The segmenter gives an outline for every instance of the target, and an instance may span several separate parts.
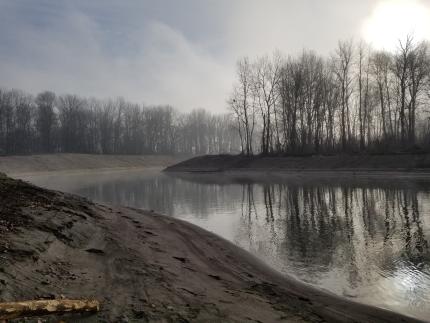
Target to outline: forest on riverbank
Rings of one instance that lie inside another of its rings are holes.
[[[245,56],[237,62],[237,81],[226,104],[229,108],[228,113],[217,114],[201,109],[185,113],[168,106],[149,106],[129,102],[122,98],[102,100],[67,94],[61,96],[47,90],[34,96],[19,90],[0,89],[0,154],[6,155],[52,153],[119,154],[167,154],[193,155],[216,154],[274,155],[278,156],[293,155],[428,152],[430,148],[430,51],[428,42],[417,42],[411,36],[399,43],[396,52],[375,50],[363,42],[341,41],[328,58],[306,49],[299,56],[287,56],[279,52],[251,60]]]
[[[430,101],[430,52],[428,43],[415,41],[411,35],[404,40],[400,41],[395,52],[374,49],[362,42],[340,41],[337,48],[327,58],[312,51],[304,50],[299,56],[287,56],[278,52],[271,57],[265,56],[252,60],[246,57],[239,60],[237,66],[237,80],[229,100],[230,109],[234,114],[242,146],[242,152],[247,155],[258,153],[265,155],[292,155],[372,152],[376,153],[429,151],[430,145],[429,105]]]
[[[196,110],[186,113],[180,112],[169,106],[149,106],[129,102],[122,98],[101,100],[93,98],[86,98],[71,94],[59,95],[49,91],[42,92],[35,96],[16,89],[0,89],[0,154],[6,155],[62,153],[109,154],[143,154],[186,155],[199,154],[238,153],[240,149],[240,142],[232,123],[231,118],[228,114],[214,114],[202,109]]]

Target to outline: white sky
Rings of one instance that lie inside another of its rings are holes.
[[[366,39],[376,47],[392,49],[404,34],[414,32],[418,38],[430,38],[430,0],[195,0],[91,0],[0,0],[0,86],[10,88],[15,87],[34,93],[48,89],[60,93],[72,93],[100,98],[122,96],[132,101],[150,104],[169,104],[183,111],[199,108],[220,112],[226,109],[226,99],[234,81],[235,61],[244,54],[253,57],[280,50],[286,54],[298,54],[305,48],[327,55],[334,49],[339,39]]]

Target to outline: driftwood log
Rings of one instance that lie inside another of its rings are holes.
[[[84,313],[98,312],[101,306],[97,300],[75,300],[59,299],[57,300],[37,300],[17,302],[0,303],[0,319],[4,320],[27,317],[41,316],[57,314]]]

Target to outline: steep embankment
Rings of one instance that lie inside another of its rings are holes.
[[[116,322],[248,322],[415,322],[411,319],[382,310],[357,304],[314,289],[278,274],[239,248],[217,236],[186,222],[148,212],[125,208],[115,208],[90,202],[80,197],[47,190],[0,175],[0,300],[8,301],[59,297],[63,295],[68,298],[96,298],[102,302],[102,310],[97,317],[85,318],[79,321]]]
[[[166,168],[166,171],[177,172],[208,172],[231,171],[240,171],[244,170],[253,171],[300,171],[304,170],[327,171],[335,170],[350,171],[411,171],[430,170],[430,154],[419,154],[415,155],[405,154],[397,154],[395,155],[354,155],[316,156],[278,157],[264,157],[256,156],[252,157],[225,155],[212,155],[196,157]]]
[[[80,154],[47,154],[43,155],[17,156],[8,156],[0,157],[0,171],[10,175],[40,172],[92,170],[97,169],[119,169],[136,168],[159,167],[165,167],[184,160],[184,157],[164,155],[102,155]]]

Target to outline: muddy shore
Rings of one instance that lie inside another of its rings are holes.
[[[319,155],[307,156],[271,157],[259,156],[223,155],[210,155],[195,157],[165,168],[169,172],[213,172],[236,171],[248,171],[259,172],[280,171],[287,172],[318,171],[367,172],[430,172],[430,154],[392,154],[390,155],[337,155],[327,156]]]
[[[102,302],[102,311],[95,317],[74,317],[66,321],[71,322],[414,322],[418,321],[388,311],[354,303],[331,294],[320,291],[277,273],[246,252],[223,239],[202,229],[183,221],[146,211],[96,204],[80,197],[47,190],[1,175],[0,180],[0,300],[5,301],[63,297],[72,298],[96,298]]]

